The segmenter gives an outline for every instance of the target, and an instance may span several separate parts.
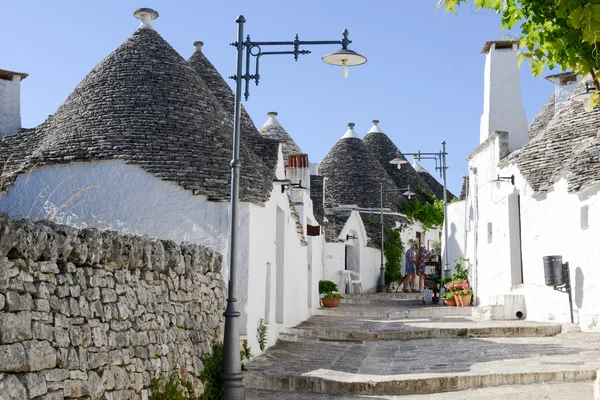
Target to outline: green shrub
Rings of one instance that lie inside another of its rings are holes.
[[[150,398],[153,400],[200,400],[195,394],[195,392],[192,382],[183,380],[175,371],[171,375],[152,379]]]
[[[257,340],[261,351],[264,351],[267,343],[267,332],[268,328],[265,324],[263,318],[260,318],[258,323],[257,332]]]
[[[339,291],[337,285],[333,282],[329,280],[320,280],[319,283],[319,293],[323,295],[324,294],[326,294]]]
[[[201,400],[220,400],[225,399],[220,374],[221,374],[223,355],[223,343],[213,343],[211,354],[202,358],[204,368],[200,375],[200,380],[204,385],[204,392],[200,397]]]

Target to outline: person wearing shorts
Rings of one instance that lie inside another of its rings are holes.
[[[417,244],[412,244],[405,254],[405,277],[403,287],[404,285],[404,292],[418,292],[415,288],[415,277],[417,258]]]

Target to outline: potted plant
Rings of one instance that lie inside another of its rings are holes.
[[[472,298],[473,292],[471,287],[469,287],[468,282],[464,281],[462,288],[457,292],[459,296],[462,306],[470,306]]]
[[[335,307],[339,307],[340,303],[343,298],[339,293],[334,293],[338,291],[337,285],[334,282],[327,280],[319,280],[319,292],[321,296],[321,301],[324,307],[330,308]]]
[[[448,306],[456,306],[457,304],[454,298],[454,294],[452,291],[448,290],[447,289],[444,293],[443,298],[444,303]]]

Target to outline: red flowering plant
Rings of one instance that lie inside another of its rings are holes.
[[[463,279],[458,278],[444,285],[447,290],[452,292],[460,296],[472,295],[473,293],[472,289],[470,286],[468,281]]]

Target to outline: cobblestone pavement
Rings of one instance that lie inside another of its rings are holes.
[[[503,386],[460,391],[449,393],[440,393],[420,395],[392,396],[339,396],[308,393],[287,393],[247,389],[246,400],[374,400],[446,400],[450,399],[471,400],[497,400],[501,399],[510,400],[569,400],[576,399],[583,400],[592,399],[593,390],[591,381],[580,383],[527,385],[511,386]]]
[[[586,334],[573,332],[552,337],[468,338],[423,339],[398,341],[336,341],[312,339],[302,339],[297,342],[280,342],[248,364],[250,372],[270,373],[276,375],[313,376],[328,375],[333,371],[349,379],[356,375],[370,375],[369,380],[388,379],[390,375],[401,375],[405,378],[417,378],[421,375],[469,373],[512,373],[516,372],[594,369],[600,367],[600,334]]]

